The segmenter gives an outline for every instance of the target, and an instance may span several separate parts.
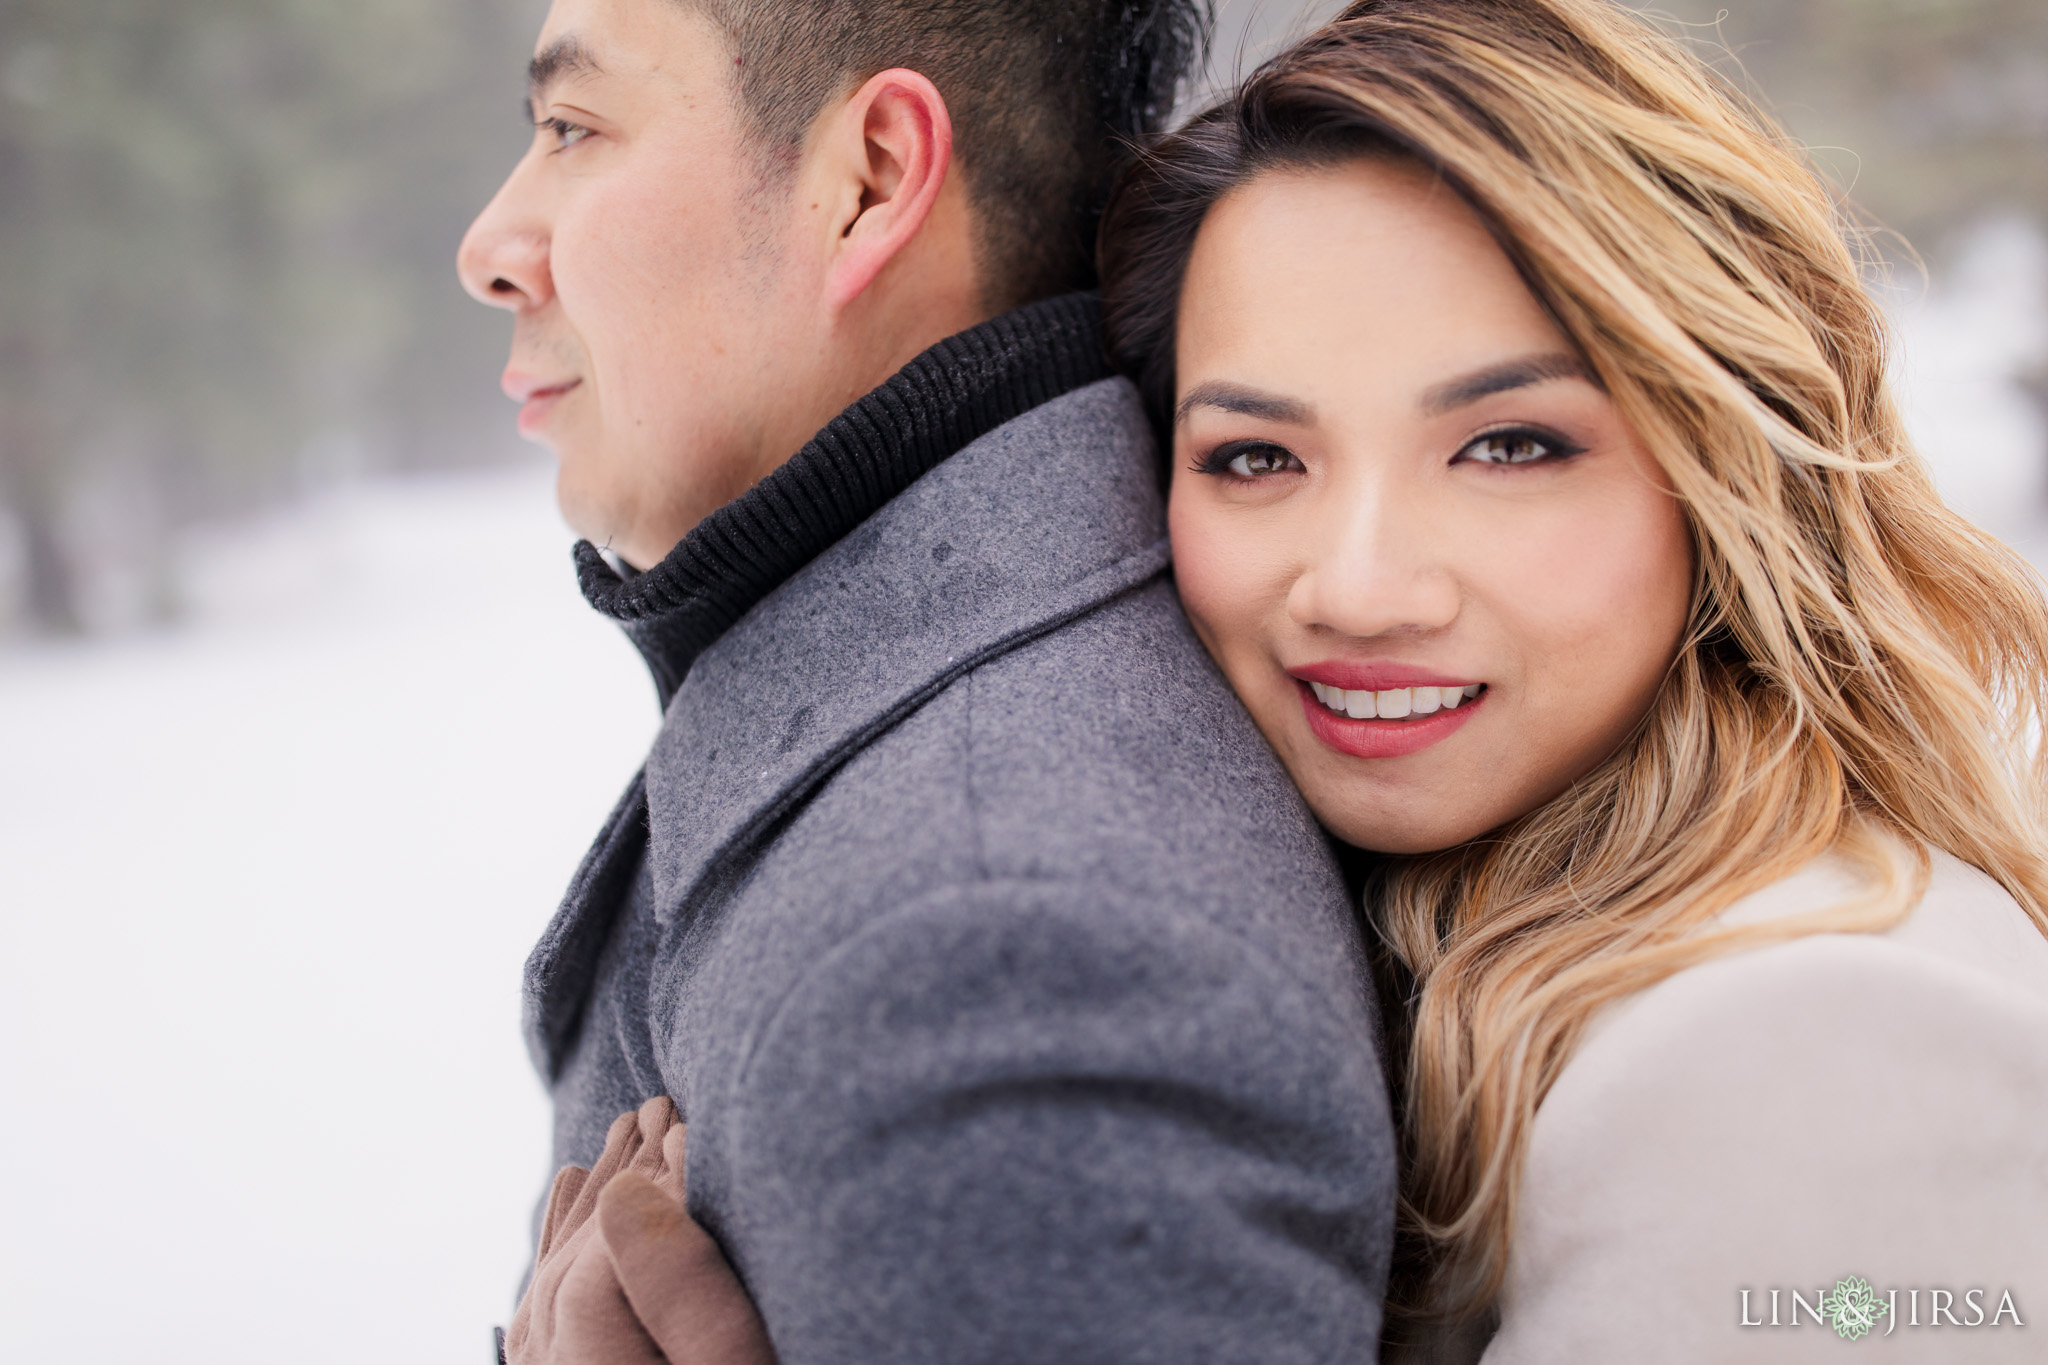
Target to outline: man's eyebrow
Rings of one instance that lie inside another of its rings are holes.
[[[595,59],[575,35],[568,35],[556,40],[532,59],[528,71],[528,102],[530,111],[537,109],[551,86],[565,75],[599,73],[601,69]]]
[[[1202,407],[1212,407],[1237,414],[1295,425],[1306,425],[1313,421],[1313,409],[1307,404],[1252,388],[1222,381],[1208,381],[1189,390],[1176,407],[1174,420],[1176,427],[1184,422],[1193,410]]]
[[[1599,387],[1597,381],[1578,357],[1560,352],[1523,358],[1490,367],[1435,386],[1425,392],[1420,405],[1426,415],[1439,416],[1492,395],[1556,379],[1576,378]]]

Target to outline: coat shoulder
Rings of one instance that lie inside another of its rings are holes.
[[[1902,925],[1886,934],[1817,933],[1711,960],[1681,972],[1614,1007],[1585,1040],[1542,1103],[1532,1132],[1492,1363],[1566,1359],[1577,1346],[1687,1339],[1701,1344],[1699,1359],[1750,1360],[1757,1341],[1737,1325],[1736,1286],[1827,1286],[1851,1271],[1884,1285],[1973,1283],[2047,1269],[2032,1231],[2048,1214],[2048,1145],[2035,1118],[2048,1101],[2048,944],[1995,882],[1939,854],[1927,895]],[[1813,867],[1734,907],[1727,918],[1750,923],[1826,907],[1853,889],[1836,868]],[[2031,962],[2018,973],[1974,956],[1991,942]]]
[[[958,712],[977,877],[1089,882],[1248,937],[1321,990],[1362,1005],[1366,979],[1358,921],[1328,841],[1272,751],[1193,633],[1168,582],[1160,581],[1136,590],[976,670],[959,684]]]

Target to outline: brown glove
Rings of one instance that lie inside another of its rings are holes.
[[[594,1168],[565,1167],[556,1178],[545,1213],[535,1273],[504,1340],[507,1365],[775,1365],[763,1323],[715,1241],[684,1212],[684,1131],[668,1098],[659,1097],[615,1121]]]

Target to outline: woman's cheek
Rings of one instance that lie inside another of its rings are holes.
[[[1176,583],[1184,609],[1207,647],[1220,659],[1227,642],[1240,634],[1226,624],[1231,613],[1230,576],[1224,566],[1231,562],[1223,527],[1213,507],[1204,505],[1203,490],[1187,488],[1187,481],[1199,476],[1177,471],[1169,500],[1168,519]]]
[[[1693,553],[1689,528],[1676,499],[1641,480],[1630,480],[1572,536],[1585,558],[1575,600],[1559,607],[1575,616],[1589,654],[1600,657],[1618,685],[1631,694],[1653,689],[1668,668],[1689,615],[1693,575]]]
[[[1677,649],[1691,605],[1692,555],[1689,533],[1674,501],[1655,488],[1625,486],[1614,496],[1581,502],[1568,515],[1534,520],[1515,533],[1496,534],[1482,570],[1496,618],[1515,638],[1515,653],[1527,663],[1528,738],[1549,755],[1546,766],[1567,782],[1603,760],[1646,713]]]

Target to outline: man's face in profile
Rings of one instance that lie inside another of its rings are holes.
[[[715,27],[679,0],[555,0],[537,45],[531,93],[533,144],[462,243],[459,269],[471,294],[515,314],[514,339],[502,386],[521,406],[520,432],[551,447],[560,461],[558,497],[571,527],[643,568],[659,560],[688,526],[740,493],[810,432],[788,436],[773,421],[793,320],[803,312],[802,271],[785,268],[788,227],[775,212],[789,187],[766,180],[743,135],[726,68],[733,61]]]

